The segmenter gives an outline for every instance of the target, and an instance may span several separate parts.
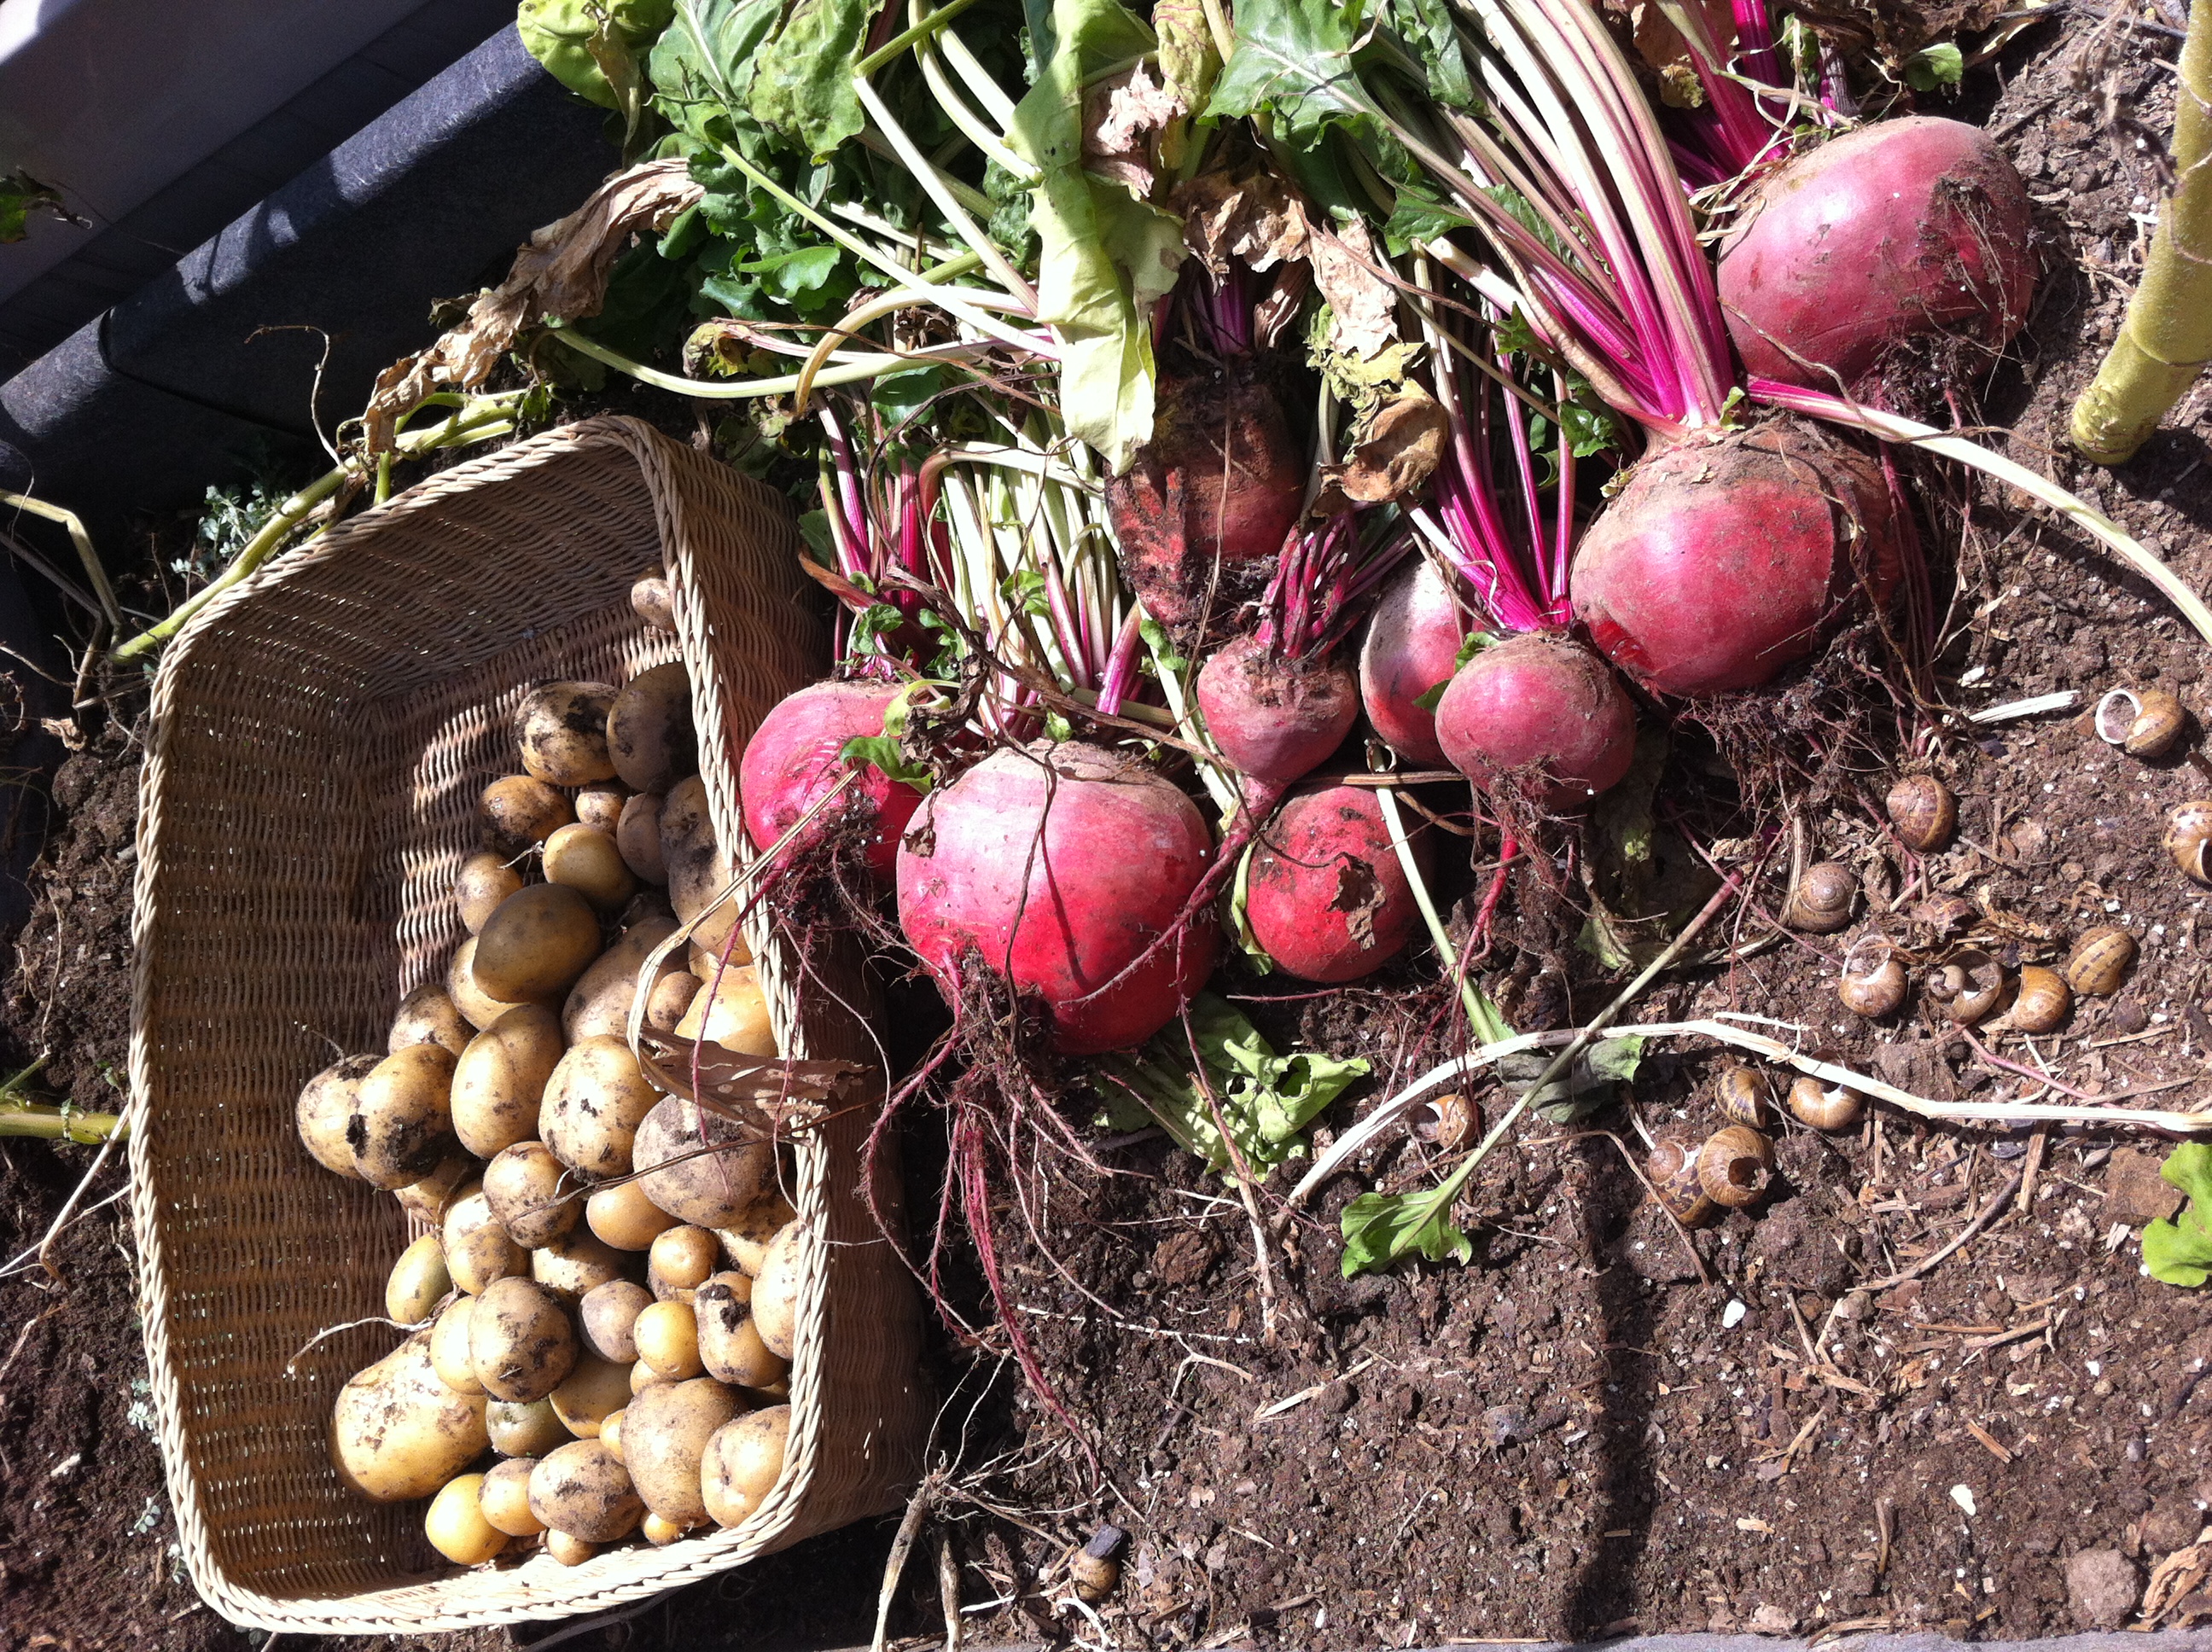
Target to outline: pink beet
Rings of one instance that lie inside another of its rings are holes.
[[[741,799],[746,833],[757,850],[769,849],[847,775],[842,750],[854,738],[882,736],[885,710],[898,692],[897,685],[879,682],[831,682],[815,683],[785,698],[769,711],[748,742],[740,763]],[[866,831],[867,865],[882,883],[890,882],[897,841],[922,799],[917,790],[866,765],[840,801],[819,815],[790,848],[799,856],[857,825]]]
[[[1644,459],[1585,535],[1571,568],[1575,612],[1601,653],[1655,692],[1691,696],[1759,685],[1818,647],[1825,628],[1863,597],[1886,601],[1901,572],[1895,525],[1881,470],[1872,459],[1807,426],[1779,421],[1710,440],[1688,439]]]
[[[1364,710],[1377,734],[1406,762],[1427,768],[1443,764],[1446,757],[1435,733],[1435,714],[1417,702],[1453,677],[1468,622],[1443,578],[1427,558],[1418,556],[1385,586],[1370,619],[1359,659],[1360,692]]]
[[[1287,800],[1260,835],[1250,862],[1246,913],[1255,937],[1284,971],[1304,980],[1334,985],[1370,974],[1404,949],[1419,920],[1419,910],[1372,788],[1331,786],[1301,792]],[[1429,854],[1425,833],[1412,839],[1416,861],[1426,874]]]
[[[1730,335],[1749,374],[1827,391],[1859,385],[1897,343],[1916,336],[1952,330],[1999,346],[2016,334],[2026,317],[2036,275],[2027,188],[2008,160],[1979,129],[1946,118],[1920,117],[1878,123],[1838,137],[1789,164],[1765,185],[1720,258],[1717,289]]]
[[[1577,808],[1622,779],[1634,756],[1636,716],[1634,706],[1602,661],[1575,641],[1547,633],[1522,633],[1480,651],[1458,671],[1438,703],[1436,731],[1448,761],[1479,787],[1488,790],[1508,778],[1516,782],[1529,802],[1549,811]]]
[[[1283,657],[1253,635],[1230,643],[1209,659],[1199,675],[1195,693],[1210,735],[1238,771],[1255,780],[1285,785],[1301,778],[1335,753],[1357,719],[1360,704],[1351,671],[1333,659],[1317,662]]]
[[[1048,1009],[1059,1051],[1074,1056],[1134,1047],[1164,1025],[1202,984],[1215,962],[1218,933],[1205,913],[1111,987],[1107,987],[1177,921],[1213,858],[1212,837],[1195,805],[1153,768],[1122,753],[1072,741],[998,751],[927,799],[896,855],[899,920],[907,938],[957,1011],[962,973],[978,965],[995,971]]]

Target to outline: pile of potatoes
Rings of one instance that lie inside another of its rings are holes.
[[[766,1497],[782,1469],[801,1247],[774,1146],[653,1087],[629,1049],[625,1027],[637,993],[648,993],[647,1023],[758,1057],[776,1053],[757,973],[728,917],[714,917],[648,981],[640,972],[654,948],[712,902],[728,878],[698,780],[684,668],[670,664],[641,673],[623,687],[568,681],[536,689],[514,720],[522,770],[483,789],[483,848],[463,865],[455,893],[467,932],[441,984],[419,987],[401,1003],[384,1055],[349,1056],[309,1080],[298,1098],[298,1130],[310,1153],[328,1169],[386,1190],[434,1229],[409,1245],[391,1271],[386,1308],[413,1335],[344,1385],[331,1418],[330,1452],[346,1484],[379,1502],[430,1497],[425,1530],[439,1552],[466,1566],[517,1553],[532,1539],[568,1564],[639,1532],[660,1545],[708,1522],[737,1525]]]

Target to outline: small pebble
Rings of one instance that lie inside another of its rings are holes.
[[[1965,1514],[1971,1517],[1978,1514],[1976,1500],[1971,1489],[1961,1483],[1952,1487],[1949,1494],[1952,1500]]]
[[[1732,1329],[1742,1322],[1747,1312],[1746,1306],[1741,1300],[1732,1299],[1725,1305],[1722,1317],[1723,1329]]]

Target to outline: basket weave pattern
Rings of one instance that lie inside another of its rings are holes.
[[[913,1478],[924,1422],[914,1293],[854,1190],[869,1110],[849,1111],[799,1140],[794,1197],[810,1237],[792,1378],[792,1429],[784,1479],[746,1525],[659,1549],[621,1547],[572,1569],[545,1559],[457,1574],[427,1546],[418,1504],[373,1505],[343,1488],[327,1459],[324,1430],[338,1387],[393,1343],[389,1327],[365,1324],[306,1346],[321,1331],[381,1314],[385,1278],[410,1230],[395,1200],[315,1165],[292,1123],[299,1085],[343,1051],[379,1051],[400,995],[441,975],[464,932],[451,889],[477,837],[477,793],[515,763],[508,718],[532,686],[556,677],[618,681],[679,653],[690,666],[708,808],[723,843],[742,844],[736,756],[765,710],[814,674],[822,635],[804,604],[788,515],[766,491],[628,418],[595,418],[451,470],[345,524],[211,604],[167,650],[155,689],[138,838],[130,1157],[146,1335],[159,1436],[186,1564],[204,1597],[234,1622],[311,1632],[423,1632],[580,1613],[657,1593],[899,1503]],[[755,923],[752,937],[778,1037],[787,1054],[878,1064],[861,976],[847,953],[799,960]],[[674,641],[637,623],[626,598],[638,568],[665,562],[683,631]]]

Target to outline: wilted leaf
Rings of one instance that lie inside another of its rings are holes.
[[[592,102],[612,110],[623,108],[623,94],[610,81],[607,70],[611,64],[636,84],[635,53],[647,49],[672,16],[672,0],[520,0],[516,27],[525,47],[562,84]]]
[[[1359,1195],[1345,1206],[1340,1219],[1343,1248],[1340,1268],[1344,1277],[1384,1267],[1415,1252],[1433,1261],[1471,1260],[1474,1251],[1469,1237],[1449,1221],[1450,1198],[1438,1199],[1435,1189],[1395,1195],[1371,1193]]]
[[[1327,514],[1351,502],[1388,503],[1407,498],[1423,486],[1442,459],[1450,425],[1443,409],[1418,385],[1409,385],[1403,390],[1379,399],[1358,428],[1351,456],[1346,463],[1324,468],[1324,486],[1315,509]]]
[[[1139,198],[1151,196],[1163,163],[1158,140],[1189,110],[1178,94],[1153,80],[1146,64],[1140,64],[1087,88],[1084,94],[1084,166],[1090,173],[1121,184]]]
[[[1151,21],[1158,39],[1158,61],[1165,82],[1180,97],[1186,112],[1205,106],[1221,69],[1221,59],[1201,0],[1156,0]]]

